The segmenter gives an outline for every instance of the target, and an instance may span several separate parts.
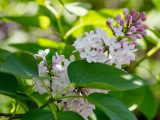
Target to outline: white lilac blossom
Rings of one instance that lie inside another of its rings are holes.
[[[68,110],[70,111],[74,111],[78,113],[83,116],[84,119],[87,120],[88,120],[88,117],[94,114],[93,109],[94,111],[95,107],[94,105],[90,103],[86,100],[82,98],[67,98],[69,99],[64,99],[63,102],[64,110],[68,111]]]
[[[41,50],[34,56],[42,58],[42,62],[41,60],[39,64],[38,63],[39,78],[33,78],[35,86],[34,89],[34,91],[39,93],[40,94],[48,93],[48,90],[50,90],[52,97],[58,98],[70,96],[77,96],[75,97],[81,96],[88,95],[92,93],[98,92],[99,93],[106,93],[109,91],[105,90],[101,90],[86,88],[82,88],[80,91],[76,88],[70,87],[71,84],[68,77],[67,70],[68,66],[71,62],[75,61],[75,59],[73,55],[71,55],[69,60],[65,58],[65,56],[64,55],[60,55],[56,52],[54,56],[52,58],[52,64],[50,65],[48,65],[46,59],[46,55],[48,54],[47,50]],[[61,99],[60,102],[55,102],[56,105],[62,107],[64,111],[69,110],[77,112],[81,115],[82,115],[85,120],[88,120],[88,117],[92,115],[93,113],[93,109],[95,109],[95,106],[90,103],[86,100],[82,98],[64,98],[66,99]],[[99,37],[101,33],[99,30]]]
[[[95,32],[93,31],[92,31],[89,33],[84,33],[87,35],[84,37],[80,37],[74,42],[73,46],[75,46],[77,52],[78,51],[80,53],[80,57],[83,59],[87,59],[85,60],[90,63],[93,62],[97,63],[96,62],[108,64],[112,65],[112,64],[116,66],[117,68],[121,68],[121,66],[125,64],[129,65],[131,61],[135,60],[135,53],[136,49],[135,48],[135,44],[131,43],[130,44],[127,40],[129,39],[123,39],[119,41],[118,42],[116,37],[108,38],[107,33],[107,32],[100,29],[101,28],[96,28]],[[89,49],[86,49],[87,48]]]
[[[52,81],[52,85],[51,87],[52,91],[52,95],[54,96],[58,94],[70,85],[70,82],[68,78],[67,69],[68,65],[75,60],[73,55],[72,57],[71,55],[70,60],[68,60],[63,56],[65,55],[58,55],[58,54],[57,52],[55,56],[53,56],[52,61],[52,69],[54,74],[55,75],[51,77]]]
[[[35,85],[34,90],[40,94],[48,93],[47,88],[45,88],[50,86],[50,83],[48,79],[46,79],[48,76],[49,73],[48,66],[46,59],[46,57],[50,50],[48,49],[44,50],[39,50],[37,55],[36,53],[34,56],[35,58],[39,58],[38,57],[42,59],[38,65],[38,68],[39,78],[33,78],[34,83]],[[45,77],[47,77],[44,79],[40,79],[44,77]],[[46,87],[44,85],[45,83]]]
[[[82,115],[85,120],[88,120],[88,117],[94,114],[93,109],[94,111],[95,107],[94,105],[90,103],[86,100],[82,98],[64,98],[66,99],[62,99],[61,102],[62,103],[58,103],[62,106],[63,106],[64,110],[68,110],[77,112],[81,115]],[[82,88],[81,90],[73,89],[75,90],[71,89],[68,91],[65,92],[69,92],[65,95],[68,96],[84,96],[88,95],[87,96],[93,93],[104,93],[104,94],[108,93],[108,90],[93,89],[89,88]]]
[[[44,61],[42,61],[38,64],[38,68],[39,76],[42,77],[48,75],[49,73],[48,67],[46,61],[42,60]]]
[[[144,12],[139,13],[134,10],[130,11],[128,9],[124,9],[123,13],[124,17],[123,19],[119,13],[116,17],[116,25],[114,25],[114,19],[109,18],[107,22],[108,27],[113,31],[113,37],[108,37],[107,31],[100,29],[102,28],[97,28],[88,33],[86,31],[84,35],[77,38],[73,45],[76,49],[75,52],[79,52],[81,59],[85,59],[89,63],[93,62],[97,63],[97,62],[106,64],[113,65],[118,68],[120,68],[124,65],[128,65],[135,60],[135,52],[137,51],[136,46],[137,46],[136,39],[140,39],[146,33],[145,29],[146,31],[147,26],[143,23],[146,19]],[[40,58],[42,59],[38,65],[39,78],[33,78],[34,83],[35,85],[34,90],[40,94],[44,94],[44,93],[48,94],[52,97],[59,100],[54,102],[57,108],[62,108],[62,110],[66,111],[68,110],[77,112],[82,115],[85,120],[88,120],[88,117],[92,115],[95,108],[95,106],[87,101],[87,100],[82,98],[83,96],[87,96],[91,94],[96,92],[105,94],[109,92],[108,90],[103,90],[88,88],[74,87],[70,82],[68,76],[67,70],[68,66],[71,62],[76,61],[73,55],[70,56],[70,59],[66,59],[64,55],[60,55],[56,52],[52,58],[52,62],[50,66],[47,62],[46,57],[50,50],[46,49],[47,50],[38,50],[38,54],[34,54],[35,58]]]
[[[116,50],[110,51],[109,58],[109,59],[108,63],[112,64],[114,63],[117,68],[121,68],[121,65],[125,65],[123,64],[129,65],[131,61],[134,61],[135,59],[135,52],[138,50],[134,48],[135,46],[134,44],[130,44],[126,41],[127,42],[123,43],[122,47],[121,47]]]
[[[86,59],[88,63],[95,62],[99,62],[103,63],[107,61],[107,57],[105,54],[104,56],[105,44],[104,40],[108,40],[108,35],[107,37],[106,31],[102,31],[100,28],[96,28],[95,32],[93,31],[92,31],[89,33],[86,32],[85,35],[85,37],[80,36],[74,43],[73,45],[76,49],[79,53],[80,51],[80,56],[82,59]]]
[[[39,57],[43,59],[44,61],[46,58],[46,57],[50,51],[51,50],[48,49],[44,50],[39,50],[37,55],[36,53],[34,56],[36,58],[38,58]]]
[[[48,88],[50,85],[50,84],[49,80],[45,79],[44,79],[42,83],[41,81],[39,80],[41,79],[33,78],[35,85],[36,83],[34,90],[34,91],[39,93],[40,94],[48,93],[47,89],[44,87],[44,85],[45,84]],[[43,83],[44,82],[44,84],[43,85]]]
[[[65,55],[58,55],[57,51],[56,53],[52,58],[52,63],[51,67],[47,64],[46,57],[46,56],[49,52],[49,50],[47,49],[45,50],[40,50],[37,55],[36,53],[35,56],[43,58],[42,59],[38,65],[39,79],[37,78],[34,79],[35,85],[36,83],[35,90],[35,91],[41,93],[39,94],[47,93],[47,91],[45,87],[48,87],[49,90],[50,88],[53,97],[59,93],[61,91],[70,85],[70,84],[67,73],[67,68],[70,63],[74,61],[74,56],[71,56],[70,60],[68,60],[63,56]],[[44,86],[42,82],[43,82],[47,85],[45,86]]]
[[[113,27],[113,30],[115,34],[117,37],[120,36],[124,36],[124,32],[121,30],[123,30],[122,26],[118,27]]]
[[[129,11],[128,9],[124,9],[123,14],[124,12],[124,20],[119,13],[116,17],[116,25],[114,25],[114,20],[110,17],[107,22],[108,27],[112,30],[114,36],[110,38],[108,36],[106,31],[99,29],[101,28],[96,28],[95,30],[88,33],[86,31],[84,37],[80,36],[81,37],[77,38],[73,45],[75,47],[76,51],[80,53],[80,57],[90,63],[93,62],[97,62],[107,64],[114,65],[118,68],[121,68],[122,65],[128,65],[133,61],[135,60],[136,45],[137,45],[136,39],[141,39],[144,34],[145,36],[147,27],[148,26],[143,23],[146,19],[145,13],[143,12],[137,12],[134,10]]]

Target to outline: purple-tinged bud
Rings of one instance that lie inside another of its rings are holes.
[[[142,22],[141,18],[140,20],[139,18],[136,23],[136,25],[140,25]]]
[[[108,27],[113,28],[113,24],[114,20],[112,19],[110,17],[106,23]]]
[[[149,28],[148,27],[146,24],[142,24],[142,28],[145,29]]]
[[[133,8],[131,11],[131,15],[134,17],[136,14],[136,12]]]
[[[124,38],[120,40],[120,43],[122,47],[126,44],[128,44],[128,38]]]
[[[140,12],[136,12],[135,17],[139,17],[140,16]]]
[[[126,17],[126,23],[128,26],[130,17],[128,14]]]
[[[129,31],[134,33],[135,31],[136,33],[137,29],[135,26],[132,26],[129,30]]]
[[[125,22],[122,18],[120,21],[120,25],[124,27]]]
[[[140,18],[141,16],[141,20],[144,21],[146,20],[146,16],[145,12],[142,12]]]
[[[143,35],[147,34],[146,30],[145,32],[144,30],[142,34]]]
[[[129,32],[134,33],[137,31],[137,28],[134,26],[133,26],[128,30],[128,34]]]
[[[132,35],[132,32],[127,32],[126,35]]]
[[[142,35],[140,34],[135,34],[135,36],[137,39],[141,39],[142,37]]]
[[[116,17],[117,24],[120,23],[121,17],[121,15],[119,13]]]
[[[130,16],[129,19],[129,23],[131,26],[132,22],[132,16]]]
[[[136,39],[137,39],[135,35],[133,34],[127,36],[132,39],[133,39],[134,42]]]
[[[123,8],[123,13],[126,17],[129,13],[129,10],[126,8],[124,10]]]
[[[132,45],[137,46],[138,45],[136,41],[134,41],[129,44]]]
[[[146,32],[145,29],[141,28],[137,29],[137,32],[143,35],[147,33]]]
[[[142,32],[145,30],[141,27],[138,27],[140,28],[137,28],[137,32],[143,33]]]

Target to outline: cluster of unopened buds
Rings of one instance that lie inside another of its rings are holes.
[[[79,52],[81,59],[85,59],[89,63],[93,62],[98,63],[96,62],[112,65],[120,69],[124,65],[129,65],[131,61],[135,61],[135,53],[137,50],[136,48],[137,44],[136,40],[141,38],[146,33],[145,29],[146,31],[147,26],[143,23],[146,19],[144,11],[141,13],[134,10],[128,12],[128,9],[124,9],[123,13],[125,14],[123,19],[120,14],[116,16],[116,23],[114,26],[114,20],[110,19],[106,22],[108,27],[110,28],[113,33],[113,37],[109,38],[106,31],[99,28],[95,28],[97,29],[88,33],[85,33],[85,37],[80,36],[74,43],[75,51],[73,52]],[[49,53],[49,49],[44,50],[40,50],[37,55],[36,53],[34,58],[42,58],[38,65],[39,77],[37,78],[33,78],[35,86],[34,90],[40,94],[48,93],[53,99],[59,98],[60,100],[54,103],[61,108],[63,108],[64,111],[69,110],[75,111],[82,115],[85,120],[88,120],[88,117],[92,115],[95,108],[95,106],[86,100],[78,97],[74,98],[70,98],[66,96],[86,96],[92,93],[98,92],[101,93],[105,93],[109,92],[105,90],[101,90],[86,88],[76,88],[70,83],[67,72],[67,68],[69,64],[76,60],[72,54],[69,60],[64,57],[66,56],[56,53],[52,58],[52,64],[48,64],[46,58],[47,54]]]

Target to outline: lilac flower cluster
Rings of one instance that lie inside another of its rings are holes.
[[[144,12],[140,13],[133,10],[129,12],[127,8],[123,10],[124,17],[123,19],[120,14],[116,16],[116,25],[114,26],[114,19],[108,19],[107,24],[112,31],[114,36],[109,38],[106,31],[101,29],[102,28],[97,28],[89,33],[85,32],[85,37],[81,36],[77,38],[73,45],[77,49],[73,52],[79,52],[81,59],[85,59],[89,63],[93,62],[97,63],[97,62],[106,64],[113,65],[118,68],[120,68],[124,65],[129,65],[131,61],[135,61],[135,52],[137,51],[136,46],[136,40],[142,38],[142,36],[146,34],[146,30],[147,26],[143,23],[146,19]],[[95,106],[84,99],[80,96],[87,96],[91,94],[96,92],[101,93],[107,93],[107,90],[102,90],[87,88],[76,88],[70,83],[67,72],[68,65],[76,59],[71,55],[69,60],[64,57],[66,56],[56,53],[52,58],[52,64],[48,65],[46,57],[49,52],[49,48],[45,50],[39,50],[38,54],[35,54],[35,58],[41,58],[39,65],[38,63],[39,78],[33,78],[35,87],[34,86],[34,90],[40,94],[46,93],[55,99],[59,99],[60,101],[54,103],[60,108],[63,108],[64,111],[69,110],[77,112],[82,115],[85,120],[88,120],[88,117],[92,115],[95,108]],[[75,98],[68,96],[76,96]]]
[[[107,24],[112,31],[114,36],[110,38],[108,37],[107,32],[99,28],[96,28],[95,30],[88,33],[86,31],[84,37],[81,36],[77,38],[73,45],[75,47],[76,51],[80,53],[80,57],[90,63],[93,62],[98,62],[107,64],[114,65],[118,68],[121,68],[122,65],[128,65],[133,61],[135,60],[135,52],[137,51],[136,47],[137,43],[136,40],[141,38],[143,36],[142,35],[146,34],[146,30],[147,26],[143,23],[146,19],[145,14],[144,12],[140,13],[133,10],[129,12],[128,9],[124,9],[124,19],[122,19],[121,15],[117,15],[116,18],[116,24],[114,27],[114,20],[110,18],[109,20],[108,18]]]
[[[86,88],[82,88],[81,91],[77,90],[77,88],[72,87],[70,82],[68,78],[67,69],[68,65],[72,62],[76,60],[75,59],[73,55],[70,56],[70,60],[66,59],[64,55],[59,55],[57,52],[52,58],[52,64],[50,65],[48,65],[46,58],[46,57],[50,50],[48,49],[44,50],[39,50],[38,54],[34,54],[35,58],[41,58],[41,60],[39,64],[38,65],[39,77],[37,78],[33,78],[34,83],[35,87],[34,86],[34,91],[40,93],[38,94],[42,94],[46,93],[50,95],[55,99],[59,98],[61,102],[55,102],[55,104],[61,108],[63,108],[64,111],[69,110],[71,110],[77,112],[83,116],[85,120],[88,120],[88,117],[92,115],[93,113],[93,109],[96,107],[90,103],[86,100],[81,98],[65,98],[61,99],[62,97],[73,96],[79,96],[88,95],[92,93],[98,92],[99,93],[106,93],[109,91],[103,90]]]
[[[137,12],[134,10],[129,11],[128,9],[124,9],[123,12],[124,16],[124,20],[119,13],[116,17],[116,24],[114,27],[114,20],[112,19],[108,19],[107,23],[106,21],[108,27],[112,30],[114,35],[118,37],[122,37],[124,36],[130,38],[131,38],[135,43],[136,39],[141,39],[143,35],[147,34],[146,33],[147,25],[142,22],[146,21],[146,17],[145,12]]]

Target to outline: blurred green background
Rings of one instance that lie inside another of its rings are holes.
[[[107,30],[109,29],[106,26],[105,22],[109,17],[115,18],[117,13],[122,13],[123,8],[134,9],[141,11],[145,11],[147,15],[147,23],[149,27],[147,35],[143,39],[138,41],[139,46],[139,50],[137,53],[137,61],[140,60],[140,62],[136,62],[132,63],[130,67],[126,68],[127,71],[133,68],[131,72],[137,74],[146,80],[151,84],[145,88],[146,89],[142,88],[137,90],[128,91],[124,94],[122,91],[121,96],[117,97],[123,101],[130,109],[130,110],[134,110],[139,120],[160,120],[160,103],[159,105],[160,97],[160,32],[160,0],[0,0],[0,48],[6,49],[13,52],[19,50],[28,52],[32,54],[37,53],[38,49],[50,48],[53,54],[57,50],[69,56],[71,54],[72,44],[75,39],[85,31],[89,31],[93,28],[99,26]],[[10,98],[0,94],[0,112],[4,113],[8,113],[12,111],[12,107],[16,104],[14,100]],[[18,109],[22,112],[24,110]],[[107,32],[111,35],[110,31]]]

